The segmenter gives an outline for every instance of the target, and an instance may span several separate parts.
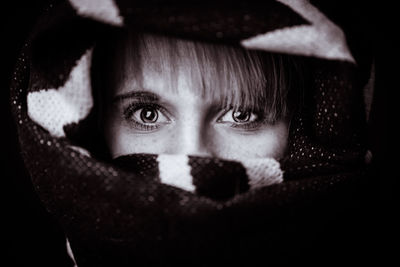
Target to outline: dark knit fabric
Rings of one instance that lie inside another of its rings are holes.
[[[240,162],[190,156],[188,160],[195,188],[192,192],[161,182],[158,155],[139,154],[121,157],[112,161],[98,148],[103,146],[101,136],[94,136],[93,119],[96,103],[87,115],[77,123],[64,125],[65,136],[56,136],[43,126],[33,120],[28,109],[28,96],[33,93],[62,87],[68,80],[79,59],[99,40],[118,30],[118,26],[108,24],[89,17],[80,17],[72,5],[67,2],[49,9],[37,25],[19,58],[11,90],[11,100],[24,160],[36,190],[45,207],[63,228],[70,243],[78,266],[102,266],[167,265],[183,263],[189,266],[246,266],[262,262],[266,265],[305,259],[315,250],[318,233],[326,233],[326,227],[333,229],[325,239],[334,240],[337,229],[345,229],[348,204],[364,200],[359,191],[367,181],[365,158],[367,154],[366,139],[366,119],[363,95],[363,89],[367,82],[363,67],[354,62],[303,55],[292,55],[302,60],[307,68],[302,102],[291,122],[287,155],[279,161],[283,174],[283,182],[252,189],[245,165]],[[115,2],[124,20],[124,27],[133,27],[139,31],[148,31],[177,37],[236,45],[242,40],[258,34],[299,25],[311,25],[307,20],[279,1],[196,1],[197,4],[181,4],[175,1],[146,1],[145,5],[123,0]],[[90,152],[90,157],[78,151],[80,147]]]

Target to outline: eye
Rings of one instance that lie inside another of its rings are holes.
[[[155,109],[151,107],[146,107],[141,109],[140,109],[136,112],[140,112],[140,118],[142,122],[147,123],[153,123],[157,122],[159,115],[158,111]]]
[[[162,108],[157,107],[149,106],[145,106],[143,107],[139,107],[133,108],[135,109],[131,111],[131,114],[128,113],[128,117],[133,120],[140,123],[149,124],[164,123],[169,122],[169,120],[160,109]]]
[[[257,121],[258,119],[258,115],[252,112],[239,109],[230,109],[221,116],[219,118],[217,121],[221,123],[228,123],[241,124],[245,124]]]
[[[134,103],[127,108],[124,112],[124,116],[129,125],[135,129],[145,131],[149,131],[157,129],[167,123],[171,122],[167,115],[165,115],[166,111],[160,106],[153,104],[140,104]]]
[[[250,112],[246,111],[243,111],[240,110],[232,112],[232,117],[235,122],[241,123],[248,122],[250,119],[252,114]]]

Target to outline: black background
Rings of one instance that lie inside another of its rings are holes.
[[[1,175],[1,183],[3,202],[1,221],[3,222],[1,237],[1,242],[4,246],[2,250],[3,255],[0,261],[0,266],[68,266],[69,261],[65,253],[63,234],[53,221],[51,217],[40,204],[39,199],[35,194],[28,175],[24,167],[20,156],[15,124],[11,114],[9,100],[9,86],[17,56],[36,19],[43,11],[43,7],[54,1],[44,0],[29,1],[17,0],[1,4],[1,47],[0,52],[1,74],[1,113],[3,118],[1,127],[2,137],[2,157],[3,171]],[[398,66],[389,63],[396,52],[394,43],[391,38],[399,30],[395,28],[394,8],[383,3],[379,4],[362,1],[328,1],[321,1],[321,4],[315,3],[319,8],[333,11],[337,15],[333,18],[344,27],[351,36],[349,41],[364,43],[364,48],[373,50],[376,67],[376,86],[369,125],[370,135],[370,146],[374,156],[372,172],[376,178],[376,185],[371,193],[372,207],[361,207],[372,214],[368,217],[373,221],[365,222],[369,226],[362,228],[366,236],[360,242],[370,242],[353,248],[356,256],[352,261],[365,263],[361,257],[364,253],[376,253],[373,258],[378,263],[390,262],[398,246],[390,244],[394,236],[395,216],[399,208],[394,204],[395,184],[391,174],[387,146],[387,122],[386,99],[394,90],[391,77],[396,77],[395,70]]]
[[[3,146],[2,161],[4,171],[1,176],[4,208],[1,217],[3,222],[2,231],[3,256],[0,260],[0,266],[66,266],[69,261],[65,252],[65,243],[62,233],[53,222],[51,217],[40,204],[39,199],[35,194],[29,177],[20,156],[16,128],[11,113],[9,101],[9,87],[16,59],[38,16],[44,11],[43,7],[51,2],[47,0],[26,1],[18,0],[1,4],[1,85],[1,105],[3,117],[2,134]]]

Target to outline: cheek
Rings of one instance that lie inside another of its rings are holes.
[[[109,124],[105,131],[106,141],[111,154],[112,158],[115,158],[119,156],[132,154],[137,153],[143,153],[158,154],[163,153],[167,150],[166,146],[168,143],[169,134],[164,132],[148,133],[133,133],[130,128],[115,122],[110,124]]]
[[[286,124],[280,124],[252,133],[239,133],[233,129],[221,129],[215,132],[212,143],[213,150],[213,154],[218,157],[230,159],[258,158],[263,157],[281,158],[284,154],[286,148],[288,133]]]

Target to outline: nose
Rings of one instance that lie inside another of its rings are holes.
[[[200,156],[211,156],[212,152],[208,144],[208,140],[207,125],[200,119],[196,119],[192,117],[192,118],[188,120],[184,120],[179,123],[175,129],[174,142],[171,142],[172,145],[171,150],[172,154],[182,154]]]

